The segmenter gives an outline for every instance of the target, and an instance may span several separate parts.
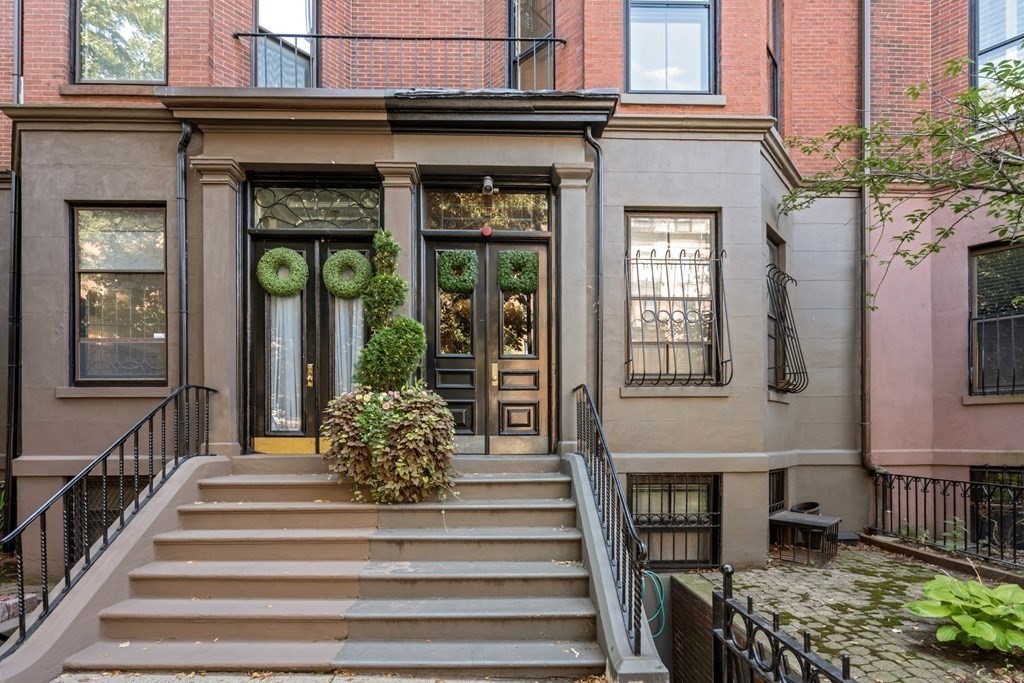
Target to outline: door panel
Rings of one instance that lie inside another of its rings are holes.
[[[426,325],[428,336],[427,378],[432,387],[445,398],[455,418],[459,451],[482,453],[546,453],[550,451],[548,283],[547,249],[545,244],[493,243],[474,241],[447,241],[427,243],[424,284],[427,292]],[[533,251],[538,254],[540,275],[537,292],[529,295],[502,293],[497,283],[498,261],[502,251],[512,249]],[[478,281],[473,293],[442,293],[437,286],[436,266],[438,254],[455,249],[475,251],[478,261]]]

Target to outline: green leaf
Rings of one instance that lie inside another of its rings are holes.
[[[940,618],[952,615],[952,609],[948,606],[936,600],[922,600],[908,603],[905,607],[914,614],[918,616],[930,618]]]
[[[951,624],[947,624],[938,628],[936,632],[936,637],[939,642],[948,642],[954,640],[962,632],[959,627]]]
[[[993,644],[997,640],[997,632],[988,622],[977,620],[968,631],[973,635]]]

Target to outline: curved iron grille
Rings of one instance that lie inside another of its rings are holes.
[[[377,229],[380,225],[380,191],[374,188],[288,187],[276,186],[257,186],[253,192],[254,228],[289,229]]]
[[[798,393],[807,388],[809,379],[795,323],[795,319],[786,288],[788,284],[796,285],[797,281],[773,264],[767,267],[767,279],[769,299],[769,339],[774,341],[773,348],[769,348],[769,376],[770,386],[778,392]]]
[[[667,249],[662,257],[654,251],[647,255],[637,252],[631,257],[626,256],[626,318],[629,322],[626,350],[626,384],[638,386],[705,385],[724,386],[732,380],[732,356],[729,339],[729,326],[725,308],[725,292],[722,268],[725,251],[721,255],[681,252],[676,256]]]

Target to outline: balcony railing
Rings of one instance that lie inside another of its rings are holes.
[[[358,35],[258,33],[238,32],[233,36],[249,45],[253,87],[363,89],[409,89],[413,88],[474,90],[485,89],[551,90],[556,89],[556,55],[566,40],[552,37],[538,38],[439,36]]]
[[[998,316],[970,319],[969,329],[972,363],[970,377],[970,394],[1024,394],[1024,313]]]

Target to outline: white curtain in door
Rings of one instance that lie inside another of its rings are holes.
[[[270,393],[269,402],[270,430],[276,432],[302,432],[302,295],[290,297],[269,296],[270,325],[271,329],[267,352],[270,357]]]
[[[357,360],[363,346],[364,329],[363,312],[363,303],[361,298],[347,299],[332,297],[334,310],[333,358],[334,364],[334,396],[353,391],[354,385],[353,379]]]

